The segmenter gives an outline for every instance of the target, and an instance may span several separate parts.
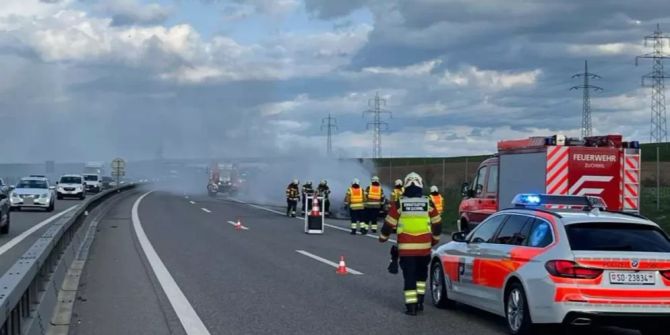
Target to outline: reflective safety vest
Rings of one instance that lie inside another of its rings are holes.
[[[366,206],[370,208],[377,208],[381,207],[382,191],[382,190],[381,186],[370,185],[368,189],[367,199],[366,202]]]
[[[400,217],[398,221],[397,231],[399,252],[403,255],[410,256],[421,256],[430,255],[432,238],[431,227],[429,212],[429,199],[425,197],[419,198],[401,198],[399,202],[399,211]]]
[[[363,189],[359,187],[360,188],[356,188],[350,187],[349,190],[349,205],[350,209],[355,210],[363,209],[364,208],[364,204]]]
[[[443,198],[440,194],[434,195],[431,194],[430,197],[439,213],[442,214],[443,212]]]

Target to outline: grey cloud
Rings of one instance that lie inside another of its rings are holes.
[[[168,8],[155,3],[142,5],[131,0],[129,1],[122,1],[118,2],[114,1],[108,2],[104,5],[105,10],[111,14],[112,22],[112,26],[145,25],[159,24],[165,21],[171,14],[171,10]]]
[[[347,0],[343,1],[323,0],[305,0],[305,6],[306,10],[321,19],[331,19],[346,16],[357,9],[362,8],[365,4],[371,2],[368,0]]]

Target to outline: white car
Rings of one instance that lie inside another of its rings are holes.
[[[83,176],[87,192],[95,193],[99,193],[102,189],[102,178],[100,175],[96,174],[83,174]]]
[[[47,178],[37,177],[27,177],[21,179],[14,189],[10,194],[10,201],[11,209],[16,210],[20,210],[23,208],[43,208],[50,212],[54,210],[55,200],[52,189],[49,185]]]
[[[513,201],[516,207],[500,211],[485,220],[466,236],[464,232],[454,233],[453,241],[434,249],[431,267],[431,291],[433,303],[439,307],[449,307],[455,301],[482,309],[506,318],[509,332],[516,335],[540,333],[532,330],[538,325],[559,324],[583,327],[594,325],[616,326],[637,329],[644,335],[669,334],[670,320],[670,238],[658,225],[647,219],[632,214],[607,212],[601,199],[572,196],[520,195]]]
[[[57,197],[59,200],[68,197],[73,197],[83,199],[86,197],[86,193],[84,181],[84,177],[80,175],[71,174],[61,176],[57,184],[58,184],[56,191]]]

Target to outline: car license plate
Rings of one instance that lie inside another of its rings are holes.
[[[23,199],[24,206],[25,205],[31,205],[35,202],[34,201],[32,197],[27,197]]]
[[[655,272],[610,272],[609,275],[610,283],[620,285],[655,285]]]

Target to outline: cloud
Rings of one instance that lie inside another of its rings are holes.
[[[409,77],[422,76],[429,75],[437,66],[441,64],[441,60],[431,60],[416,64],[411,65],[404,67],[367,67],[362,69],[362,71],[373,74],[392,75],[404,77]]]
[[[464,70],[453,73],[447,70],[444,75],[439,82],[446,85],[467,86],[473,85],[483,89],[496,90],[511,89],[511,88],[535,85],[539,76],[542,74],[542,70],[536,69],[529,71],[518,72],[487,70],[481,70],[474,66],[470,66]]]
[[[307,11],[320,18],[325,19],[331,19],[348,15],[355,10],[360,8],[369,1],[364,0],[333,1],[331,0],[305,0],[305,6]]]
[[[145,25],[151,25],[161,23],[167,19],[171,13],[171,9],[156,3],[144,4],[145,5],[135,2],[138,0],[107,0],[102,3],[101,6],[103,10],[111,14],[112,19],[111,26]]]

